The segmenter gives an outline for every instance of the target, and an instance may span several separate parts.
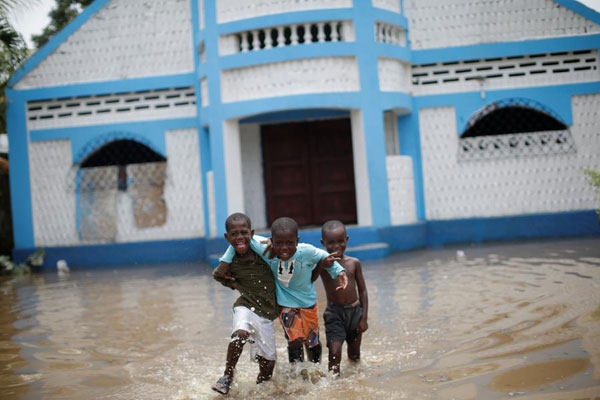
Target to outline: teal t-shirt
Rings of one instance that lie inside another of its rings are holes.
[[[281,261],[278,257],[270,259],[262,254],[267,245],[260,242],[267,239],[255,234],[250,243],[251,249],[263,259],[269,266],[275,278],[276,295],[278,305],[285,307],[304,308],[313,306],[317,301],[317,295],[315,286],[311,279],[312,271],[316,266],[320,260],[329,254],[325,251],[309,244],[301,243],[298,244],[295,254],[288,261]],[[346,271],[336,260],[333,265],[326,269],[332,278],[337,278],[340,273]],[[231,263],[235,254],[234,250],[230,245],[220,260],[227,263]]]

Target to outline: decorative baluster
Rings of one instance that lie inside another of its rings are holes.
[[[320,43],[324,42],[326,37],[324,28],[324,24],[323,22],[319,22],[318,24],[317,22],[317,27],[318,31],[317,36],[318,42]]]
[[[284,28],[283,26],[278,26],[277,29],[277,47],[282,47],[285,45]]]
[[[254,30],[250,32],[250,33],[252,40],[252,49],[253,51],[257,51],[260,50],[260,44],[259,35],[257,30]]]
[[[270,49],[273,47],[272,44],[272,30],[273,29],[269,28],[265,30],[264,29],[265,35],[265,49]]]
[[[351,21],[344,21],[342,22],[341,33],[341,40],[343,41],[350,42],[354,41],[354,34]]]
[[[291,38],[290,36],[292,46],[297,45],[298,45],[298,31],[297,33],[298,26],[296,25],[291,25],[290,30],[291,28]]]
[[[331,40],[332,42],[336,42],[340,40],[340,39],[337,28],[338,26],[338,22],[332,22],[330,23],[331,31]]]
[[[306,44],[310,44],[312,41],[312,37],[311,28],[310,24],[306,23],[308,24],[304,24],[304,43]]]
[[[249,48],[249,46],[247,38],[247,32],[246,34],[245,32],[241,34],[241,52],[243,53],[248,52]]]
[[[378,22],[376,24],[376,30],[375,37],[376,41],[381,42],[382,40],[382,24]]]
[[[390,25],[386,25],[385,34],[385,42],[391,44],[392,40],[392,28]]]

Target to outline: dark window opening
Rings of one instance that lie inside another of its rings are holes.
[[[561,130],[566,130],[567,126],[553,116],[544,111],[521,105],[512,105],[500,107],[495,103],[482,111],[470,121],[466,130],[461,136],[462,138],[520,133],[526,133]]]
[[[85,168],[116,165],[119,166],[123,165],[153,162],[162,162],[166,161],[165,157],[157,153],[148,147],[142,144],[132,140],[120,139],[108,143],[103,146],[92,153],[81,163],[80,167]]]

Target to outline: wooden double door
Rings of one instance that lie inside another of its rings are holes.
[[[351,127],[349,118],[311,122],[290,123],[262,126],[261,132],[267,213],[267,221],[269,225],[276,219],[283,216],[294,218],[299,225],[320,225],[326,221],[336,219],[346,223],[357,223]]]

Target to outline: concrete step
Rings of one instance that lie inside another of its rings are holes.
[[[363,260],[368,260],[382,258],[388,256],[390,253],[390,247],[388,243],[380,242],[374,243],[369,243],[357,246],[347,247],[345,254],[350,256],[355,257],[362,261]]]

